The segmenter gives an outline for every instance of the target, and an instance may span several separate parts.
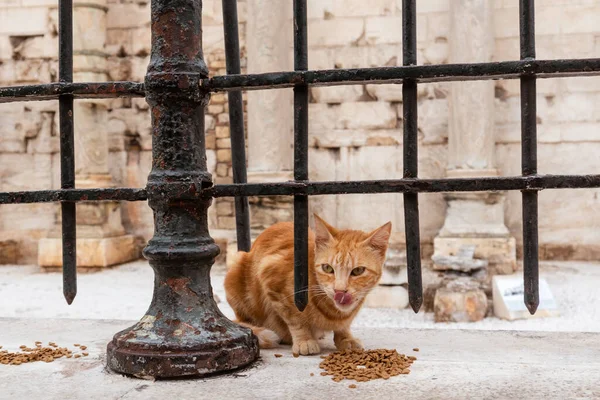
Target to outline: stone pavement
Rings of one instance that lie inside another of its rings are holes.
[[[600,399],[600,333],[555,333],[491,331],[383,329],[361,329],[356,332],[368,348],[396,348],[399,352],[418,356],[409,375],[357,384],[357,389],[349,389],[350,381],[334,382],[328,377],[319,376],[319,356],[293,358],[288,347],[262,352],[262,360],[252,367],[232,374],[204,379],[169,381],[150,381],[127,378],[105,370],[105,346],[113,334],[129,325],[128,321],[32,319],[0,319],[0,344],[4,349],[15,350],[22,344],[32,345],[34,341],[52,342],[71,348],[76,343],[87,344],[90,355],[84,358],[59,359],[52,363],[39,362],[14,366],[0,365],[0,399],[124,399],[327,399],[339,397],[366,399],[402,398],[407,399],[461,399],[465,398],[506,399]],[[328,337],[323,343],[331,351]],[[283,354],[281,358],[274,357],[275,352]],[[421,348],[418,353],[411,351],[415,347]]]

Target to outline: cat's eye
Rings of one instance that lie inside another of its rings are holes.
[[[358,268],[354,268],[351,272],[351,275],[356,276],[360,275],[364,273],[366,269],[365,267],[356,267]]]
[[[330,273],[328,274],[334,273],[334,271],[330,264],[324,264],[322,266],[322,270],[326,273]]]

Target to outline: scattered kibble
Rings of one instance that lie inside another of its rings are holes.
[[[393,376],[410,373],[410,367],[417,357],[408,357],[399,353],[395,350],[378,349],[376,350],[346,350],[329,354],[325,358],[320,364],[320,368],[326,371],[321,373],[322,376],[331,375],[334,382],[339,382],[345,379],[352,380],[359,382],[364,382],[376,379],[382,379],[386,380]]]
[[[418,348],[413,348],[413,351],[418,352],[421,350]]]
[[[0,364],[7,365],[19,365],[32,362],[41,361],[48,363],[63,357],[68,358],[73,358],[73,352],[65,347],[59,347],[55,342],[49,342],[48,347],[44,347],[40,341],[36,341],[33,348],[23,345],[19,346],[21,351],[14,352],[10,352],[7,350],[0,351]],[[78,353],[75,357],[76,358],[82,357]],[[87,353],[83,353],[84,355],[88,355]]]
[[[310,376],[313,377],[314,375],[314,373],[310,373]]]
[[[299,356],[299,354],[297,353],[293,353],[293,357],[296,358],[300,357]]]
[[[358,387],[354,384],[350,384],[349,387],[349,388],[354,389]]]
[[[284,355],[280,354],[274,354],[275,357],[278,358],[282,357]]]
[[[87,348],[88,347],[82,345],[80,346],[79,346],[81,350],[86,350]]]
[[[88,356],[90,354],[87,352],[82,352],[83,357],[84,356]]]

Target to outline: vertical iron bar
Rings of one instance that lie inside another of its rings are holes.
[[[524,272],[524,302],[530,313],[535,314],[539,304],[539,276],[538,253],[538,191],[523,191],[522,196]],[[536,103],[536,76],[521,76],[521,122],[522,144],[522,176],[537,174],[537,148]],[[520,0],[520,56],[522,60],[535,59],[535,33],[534,0]]]
[[[294,280],[295,304],[300,311],[304,310],[308,302],[308,197],[296,195],[294,199]],[[308,181],[308,87],[304,85],[296,85],[294,89],[294,180],[299,181]],[[306,0],[294,0],[294,67],[296,71],[308,69],[307,20],[307,9]]]
[[[63,294],[68,304],[72,304],[77,292],[76,247],[76,207],[74,202],[61,202],[62,252]],[[74,130],[73,123],[73,95],[60,95],[59,101],[60,147],[61,171],[61,189],[71,189],[75,187]],[[73,81],[73,7],[72,0],[60,0],[59,5],[59,82],[64,83],[69,83]]]
[[[233,183],[247,183],[247,177],[243,105],[242,92],[237,90],[228,92],[229,113],[230,121],[230,134],[232,158],[233,178]],[[222,0],[226,65],[227,74],[241,74],[237,6],[237,0]],[[237,244],[239,251],[249,251],[251,247],[249,204],[247,197],[235,197],[235,205]]]
[[[404,198],[405,230],[407,259],[409,301],[414,312],[418,312],[423,302],[420,245],[418,193],[405,193]],[[403,178],[418,178],[418,142],[417,119],[418,115],[417,94],[417,84],[415,80],[405,80],[403,84],[403,116],[404,124],[403,153]],[[416,26],[416,0],[403,0],[402,22],[403,26],[403,65],[417,65]]]

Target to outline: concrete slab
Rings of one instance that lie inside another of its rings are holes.
[[[288,347],[262,352],[261,361],[251,368],[227,375],[206,379],[167,381],[147,381],[127,378],[105,370],[105,348],[112,335],[130,324],[126,321],[55,319],[0,319],[0,344],[4,349],[15,350],[22,344],[31,344],[37,340],[70,347],[75,343],[87,344],[90,357],[76,359],[59,359],[52,363],[34,363],[17,366],[0,365],[0,399],[124,399],[327,399],[341,397],[364,399],[477,399],[600,399],[600,333],[557,333],[490,331],[383,329],[360,329],[356,332],[368,348],[396,348],[399,352],[417,356],[411,374],[358,384],[356,389],[347,388],[351,381],[333,382],[330,378],[319,376],[319,356],[293,358]],[[322,342],[331,351],[331,338]],[[273,357],[275,353],[284,354],[281,358]],[[411,351],[415,347],[421,348],[418,353]]]

